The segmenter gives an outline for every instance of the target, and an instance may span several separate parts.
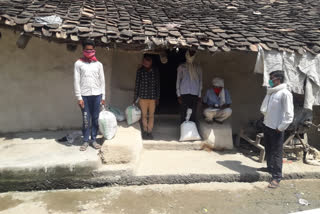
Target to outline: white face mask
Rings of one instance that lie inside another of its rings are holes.
[[[187,51],[185,55],[186,59],[186,62],[192,64],[195,58],[195,54],[192,56],[191,57],[189,51]]]

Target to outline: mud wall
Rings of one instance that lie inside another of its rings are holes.
[[[73,84],[73,71],[74,63],[81,55],[82,48],[79,46],[75,52],[68,51],[65,44],[59,44],[36,38],[32,38],[24,50],[17,48],[16,44],[19,34],[6,30],[1,30],[2,36],[0,40],[0,45],[1,49],[0,60],[0,132],[11,132],[37,130],[76,128],[81,127],[81,114],[74,95]],[[104,66],[106,80],[107,82],[107,96],[110,96],[109,86],[111,72],[112,54],[105,49],[97,49],[97,56]]]

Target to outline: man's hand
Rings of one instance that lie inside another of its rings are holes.
[[[84,101],[82,100],[78,100],[78,104],[80,108],[84,109]]]
[[[178,98],[178,102],[181,106],[182,103],[182,99],[181,96],[179,97]]]
[[[280,133],[282,132],[278,129],[275,130],[279,133]]]
[[[105,100],[101,100],[101,105],[105,105]]]
[[[202,100],[201,97],[198,97],[198,101],[200,104]]]
[[[156,105],[159,105],[159,99],[156,99]]]

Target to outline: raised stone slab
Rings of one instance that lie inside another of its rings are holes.
[[[206,182],[242,182],[269,181],[271,178],[269,174],[264,172],[259,172],[255,169],[265,166],[265,163],[260,163],[254,160],[254,156],[247,156],[234,150],[221,152],[189,151],[144,150],[141,154],[140,161],[135,163],[102,165],[99,158],[96,153],[97,151],[90,147],[86,152],[79,152],[79,146],[67,147],[51,141],[53,145],[47,146],[47,143],[35,143],[43,137],[52,137],[49,135],[43,135],[32,139],[30,138],[19,152],[12,148],[16,148],[24,140],[13,142],[9,139],[2,140],[0,143],[0,164],[3,170],[0,174],[0,192],[14,191],[41,190],[69,188],[87,188],[115,185],[136,185],[159,184],[180,184]],[[284,179],[295,179],[320,178],[320,167],[304,164],[301,162],[284,161],[283,171],[284,175]],[[3,163],[19,163],[19,171],[15,169],[8,167]],[[13,172],[21,172],[24,167],[28,175],[19,173],[19,174]],[[49,170],[45,171],[45,166],[49,166],[48,163],[55,163],[58,165],[50,164]],[[66,150],[63,154],[60,149]],[[40,169],[41,174],[35,170]],[[63,173],[67,170],[69,174]],[[78,163],[72,166],[71,163]],[[60,158],[54,158],[55,155]]]
[[[199,127],[199,131],[204,141],[205,145],[215,150],[225,150],[223,149],[229,150],[233,149],[233,145],[232,130],[231,124],[229,120],[225,121],[223,124],[217,123],[208,123],[203,120],[200,120]]]
[[[258,172],[256,168],[265,167],[267,163],[260,163],[252,158],[235,151],[214,152],[200,151],[153,151],[145,150],[141,157],[140,163],[135,171],[135,184],[145,184],[166,183],[170,184],[177,183],[212,182],[214,181],[225,182],[233,182],[237,181],[244,182],[267,181],[271,180],[271,175],[265,172]],[[320,167],[302,163],[301,161],[297,162],[284,161],[283,168],[283,173],[284,179],[320,178]],[[142,183],[137,183],[138,181]]]
[[[90,172],[99,168],[101,164],[101,160],[97,154],[99,152],[91,147],[82,153],[79,150],[80,145],[74,145],[68,146],[62,143],[59,143],[54,140],[66,135],[70,131],[59,131],[55,132],[51,131],[46,132],[29,132],[10,135],[0,137],[0,181],[4,179],[19,178],[29,179],[34,178],[39,179],[52,176],[59,177],[74,175],[81,176],[86,176],[90,175]]]
[[[104,141],[100,152],[100,156],[104,164],[119,164],[134,163],[138,161],[141,152],[143,148],[142,143],[141,133],[140,126],[137,122],[131,126],[128,126],[125,121],[118,124],[118,129],[116,135],[113,139]]]

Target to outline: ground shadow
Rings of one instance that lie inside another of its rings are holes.
[[[217,161],[217,163],[229,169],[239,173],[240,175],[240,181],[253,182],[259,180],[259,178],[262,176],[257,172],[257,168],[252,167],[244,165],[239,161],[229,160],[225,160],[227,161]]]
[[[44,130],[30,131],[14,132],[6,133],[2,133],[0,134],[0,138],[2,138],[5,140],[11,140],[17,138],[25,140],[30,139],[58,139],[62,137],[67,135],[69,133],[80,130],[80,128],[78,129],[69,129],[49,130]]]

